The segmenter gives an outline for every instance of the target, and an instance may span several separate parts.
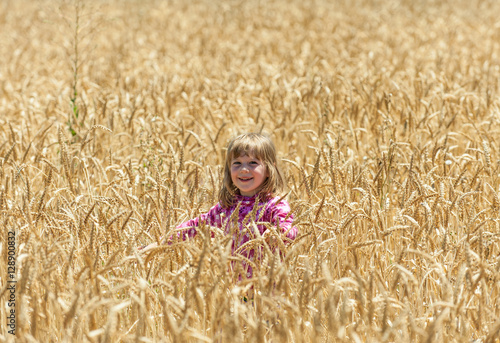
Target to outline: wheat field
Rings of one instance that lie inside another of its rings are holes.
[[[55,1],[3,0],[0,5],[0,218],[1,342],[500,342],[500,19],[499,1],[289,0]],[[286,248],[273,228],[274,243],[284,252],[282,258],[261,238],[254,242],[266,251],[251,280],[238,280],[238,272],[227,267],[241,257],[231,254],[230,239],[216,228],[202,227],[194,239],[159,247],[143,255],[136,248],[175,233],[175,226],[206,211],[216,203],[227,140],[246,131],[268,132],[277,146],[299,237]],[[15,273],[9,268],[10,236],[15,235]],[[15,312],[15,335],[8,324],[12,308]],[[10,291],[9,277],[15,281],[15,292]]]

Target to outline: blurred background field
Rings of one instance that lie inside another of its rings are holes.
[[[283,1],[177,1],[51,1],[3,0],[0,4],[0,214],[1,342],[305,342],[498,342],[500,334],[500,150],[500,3],[495,1]],[[173,231],[178,224],[208,210],[216,201],[227,140],[245,131],[269,132],[277,147],[300,237],[286,249],[283,260],[268,250],[253,279],[237,282],[238,271],[229,272],[230,251],[227,237],[212,228],[203,228],[194,240],[157,249],[144,256],[135,249]],[[7,333],[7,231],[17,232],[16,337]],[[253,293],[253,302],[242,300]]]

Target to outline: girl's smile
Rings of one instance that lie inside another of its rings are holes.
[[[233,159],[231,162],[231,178],[234,185],[240,190],[240,194],[244,196],[253,196],[258,192],[261,186],[269,175],[265,165],[257,158],[251,155],[244,155]]]

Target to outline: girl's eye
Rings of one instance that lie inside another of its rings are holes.
[[[258,164],[258,162],[256,161],[251,161],[250,164]]]

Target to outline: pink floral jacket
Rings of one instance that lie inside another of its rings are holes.
[[[247,224],[254,220],[261,236],[269,229],[263,223],[268,223],[279,228],[281,232],[284,243],[288,243],[295,239],[297,235],[297,228],[292,226],[293,216],[290,212],[290,206],[286,200],[282,200],[278,203],[279,197],[271,197],[259,201],[255,214],[249,216],[254,208],[257,198],[257,194],[251,197],[236,195],[232,206],[228,208],[224,208],[219,203],[214,206],[207,212],[193,219],[187,221],[178,226],[177,229],[186,228],[190,229],[182,231],[182,239],[186,239],[186,237],[194,237],[197,233],[196,229],[202,221],[208,225],[224,229],[225,233],[233,236],[232,252],[237,254],[255,263],[255,251],[251,244],[244,245],[257,236],[253,231],[252,226]],[[243,266],[247,277],[252,277],[252,267],[249,263],[243,262]],[[237,219],[235,211],[239,204],[239,211]]]

